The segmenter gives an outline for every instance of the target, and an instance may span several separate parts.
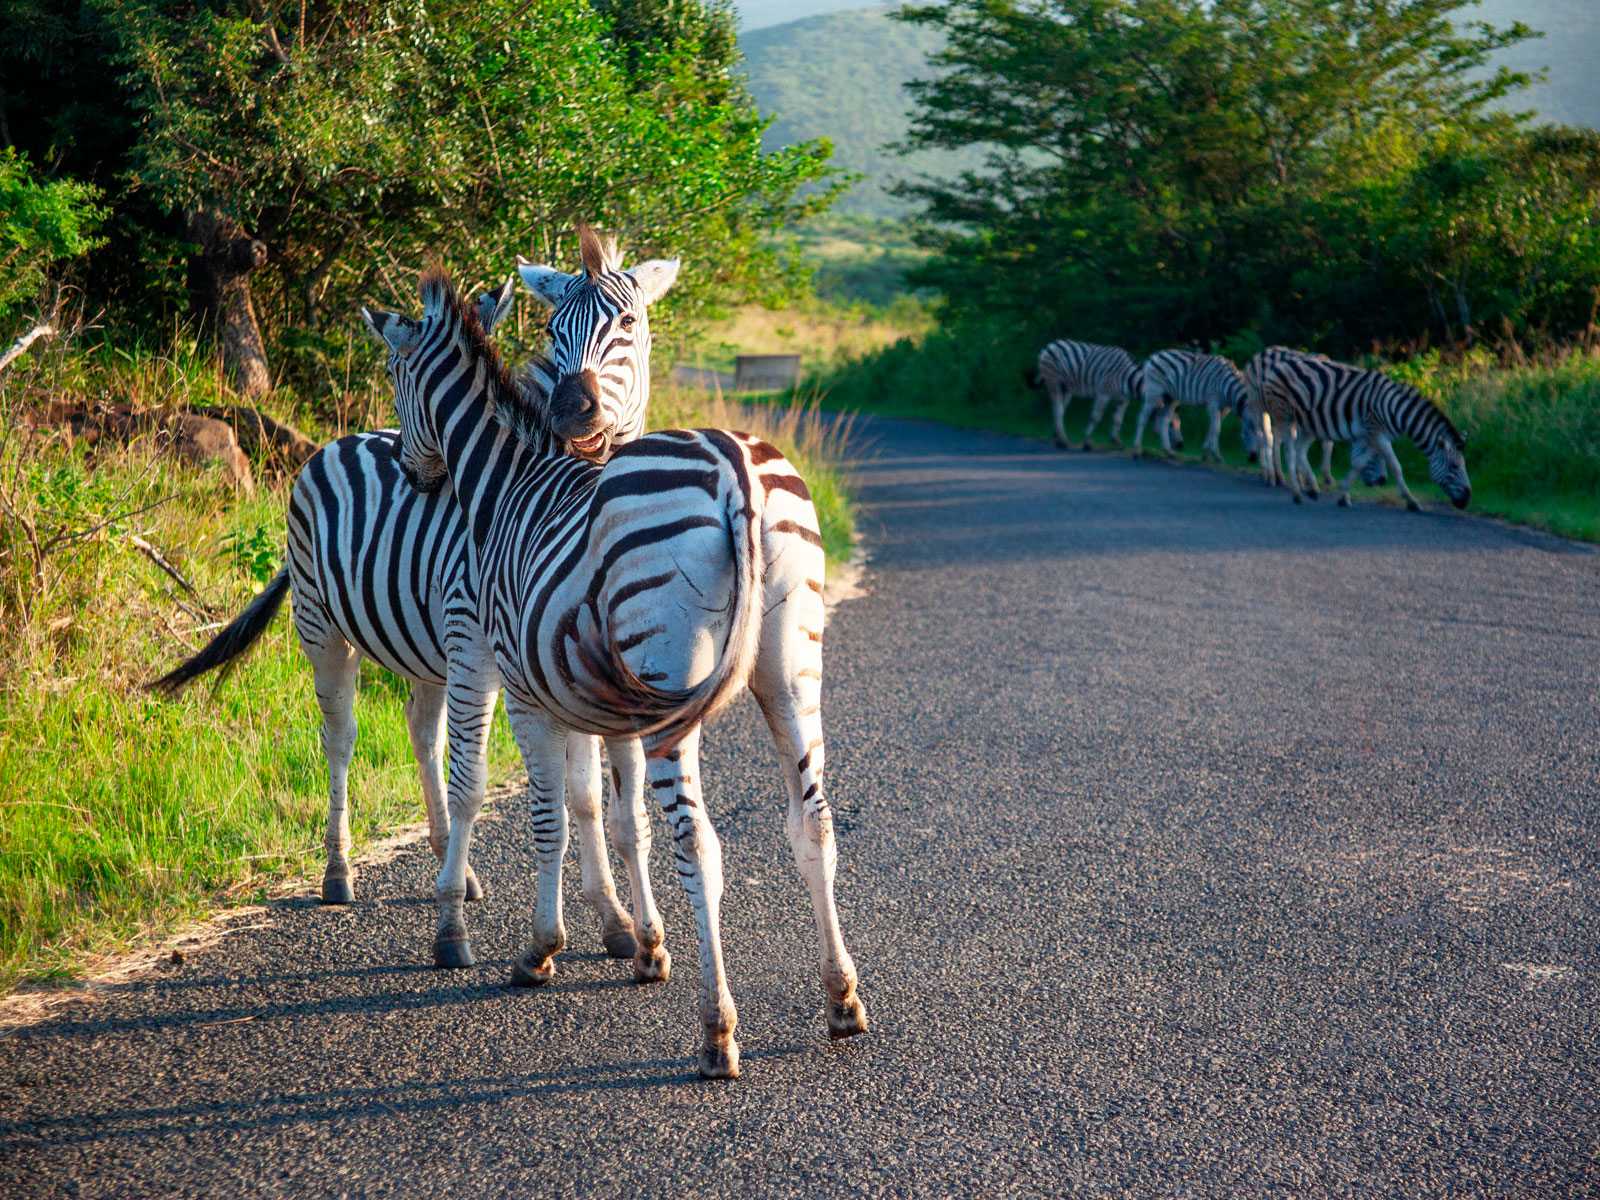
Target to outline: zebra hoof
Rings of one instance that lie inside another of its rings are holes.
[[[1302,497],[1296,493],[1292,498],[1294,504],[1302,504]]]
[[[556,972],[556,964],[551,956],[536,959],[534,951],[526,951],[514,964],[510,982],[514,987],[536,987],[546,985],[553,979]]]
[[[1308,489],[1307,494],[1312,501],[1318,501],[1320,498],[1320,493],[1314,489]]]
[[[1421,505],[1414,501],[1407,501],[1407,510],[1414,512],[1421,512]]]
[[[466,873],[465,896],[465,902],[478,902],[482,900],[485,894],[483,886],[469,866]]]
[[[1082,444],[1080,448],[1083,452],[1088,452],[1092,451],[1092,444],[1086,439]]]
[[[348,905],[354,901],[352,881],[345,877],[325,877],[321,886],[321,902],[326,905]]]
[[[631,929],[623,928],[603,933],[602,938],[604,947],[609,957],[617,959],[633,959],[639,950],[637,939]]]
[[[1066,442],[1059,438],[1054,438],[1054,444],[1061,449],[1068,449],[1070,445]]]
[[[852,995],[844,1001],[837,1003],[830,1001],[827,1012],[827,1027],[829,1039],[838,1040],[858,1035],[867,1031],[868,1025],[864,1007],[858,997]]]
[[[715,1043],[708,1041],[701,1048],[698,1058],[698,1070],[703,1079],[736,1079],[740,1072],[739,1062],[740,1056],[738,1044],[731,1037],[724,1043]]]
[[[1351,504],[1349,497],[1342,495],[1337,502],[1337,506],[1343,508],[1349,508]]]
[[[435,967],[443,969],[457,969],[475,966],[475,959],[468,940],[458,940],[436,941],[433,948],[434,962]]]
[[[1250,451],[1247,456],[1247,462],[1251,464],[1256,464],[1258,461],[1258,454],[1254,451]]]
[[[634,957],[633,968],[633,979],[637,984],[665,983],[669,978],[672,960],[670,955],[663,947],[657,946],[649,951],[641,947]]]

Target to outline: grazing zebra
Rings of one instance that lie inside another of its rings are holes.
[[[727,987],[720,941],[721,850],[703,803],[698,756],[700,725],[749,683],[778,747],[788,804],[787,831],[818,920],[830,1036],[851,1036],[867,1027],[854,966],[842,940],[833,895],[836,854],[830,809],[823,795],[824,742],[820,715],[823,557],[814,508],[803,480],[775,448],[748,435],[716,430],[656,432],[620,448],[603,470],[561,452],[599,426],[588,381],[570,375],[548,391],[535,379],[515,383],[441,271],[422,279],[422,320],[362,310],[371,328],[386,343],[401,431],[401,469],[424,491],[451,482],[465,512],[479,570],[480,608],[505,689],[507,710],[529,773],[539,874],[533,937],[511,980],[529,986],[550,980],[564,939],[559,872],[566,839],[561,752],[568,729],[616,739],[642,737],[650,783],[672,827],[680,878],[694,905],[702,969],[700,1074],[710,1078],[738,1075],[737,1012]],[[473,812],[454,813],[440,894],[459,904]],[[561,311],[586,284],[551,288],[549,279],[528,268],[523,279]],[[643,272],[628,283],[648,302],[664,281]]]
[[[347,799],[348,772],[356,734],[353,710],[358,662],[367,657],[413,682],[405,712],[428,811],[430,844],[441,861],[448,847],[450,814],[481,806],[488,731],[500,685],[492,651],[479,627],[465,518],[449,487],[425,494],[410,486],[400,469],[396,430],[346,436],[320,451],[301,470],[290,499],[288,563],[256,601],[201,652],[152,686],[173,694],[200,674],[238,658],[265,630],[292,586],[298,639],[312,663],[329,773],[330,804],[323,900],[334,905],[353,899]],[[612,956],[633,958],[636,980],[665,980],[670,968],[647,872],[652,833],[644,801],[642,753],[636,741],[611,747],[614,800],[608,819],[632,884],[635,921],[619,907],[600,820],[599,742],[576,733],[567,741],[566,783],[578,829],[584,895],[602,920],[602,940]],[[641,433],[649,397],[649,328],[642,297],[622,277],[616,247],[584,227],[579,229],[580,253],[600,284],[576,290],[572,302],[551,320],[547,384],[589,370],[601,381],[600,403],[608,418],[595,439],[566,447],[572,453],[598,460]],[[441,926],[433,947],[437,966],[471,966],[473,958],[463,925]],[[490,330],[511,307],[511,281],[478,302],[479,322]],[[449,711],[449,801],[441,764],[445,708]],[[476,901],[483,892],[470,867],[465,867],[464,898]],[[639,266],[655,279],[676,273],[676,261]],[[571,282],[577,279],[546,268],[528,268]],[[632,326],[631,337],[613,336],[622,326]]]
[[[1090,437],[1111,401],[1117,402],[1111,417],[1111,434],[1114,444],[1120,448],[1123,416],[1131,399],[1142,391],[1140,367],[1127,352],[1117,347],[1062,339],[1049,343],[1039,354],[1036,367],[1027,377],[1030,387],[1045,387],[1050,398],[1055,441],[1062,448],[1069,446],[1063,420],[1067,403],[1075,396],[1093,396],[1093,410],[1082,441],[1082,450],[1091,449]]]
[[[1254,443],[1253,461],[1258,455],[1265,480],[1270,486],[1285,483],[1290,470],[1298,468],[1307,490],[1315,497],[1318,477],[1330,489],[1335,485],[1332,464],[1335,441],[1329,437],[1321,439],[1321,470],[1314,474],[1309,461],[1310,438],[1292,448],[1288,438],[1279,437],[1261,399],[1265,378],[1286,358],[1300,357],[1325,362],[1331,361],[1324,356],[1280,346],[1273,346],[1256,353],[1242,371],[1247,393],[1244,407],[1240,414],[1248,444]],[[1382,456],[1371,453],[1365,443],[1352,443],[1350,471],[1358,474],[1368,486],[1380,486],[1388,475]],[[1291,458],[1293,448],[1299,449],[1298,461]]]
[[[1412,387],[1375,372],[1312,356],[1294,355],[1279,359],[1262,382],[1262,402],[1275,427],[1282,427],[1296,461],[1305,461],[1300,444],[1313,437],[1353,442],[1352,470],[1347,474],[1338,503],[1347,507],[1352,480],[1376,459],[1384,463],[1412,511],[1421,509],[1407,486],[1391,441],[1401,435],[1409,437],[1429,459],[1430,475],[1460,510],[1470,502],[1471,489],[1463,454],[1465,439],[1441,410]],[[1296,503],[1302,496],[1300,473],[1291,468],[1286,474]],[[1316,498],[1314,483],[1307,491]]]
[[[1136,454],[1142,453],[1142,441],[1146,425],[1153,413],[1160,412],[1157,427],[1162,450],[1170,454],[1173,448],[1168,434],[1180,404],[1204,405],[1209,413],[1209,428],[1202,447],[1202,457],[1210,456],[1220,460],[1220,429],[1224,410],[1231,410],[1242,417],[1247,399],[1245,384],[1237,368],[1224,357],[1175,349],[1157,351],[1145,360],[1142,371],[1143,400],[1136,426],[1134,448]]]

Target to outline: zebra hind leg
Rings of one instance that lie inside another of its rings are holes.
[[[699,776],[699,728],[686,735],[673,749],[661,752],[646,739],[647,762],[651,786],[672,828],[680,881],[695,911],[701,970],[699,1010],[704,1035],[698,1057],[698,1069],[703,1078],[729,1079],[738,1077],[740,1054],[735,1035],[738,1015],[727,983],[720,937],[720,904],[723,891],[722,857],[719,839],[705,811]]]
[[[576,828],[581,872],[581,889],[585,899],[601,921],[603,946],[612,958],[633,958],[637,950],[633,922],[619,903],[607,856],[606,841],[602,823],[600,744],[599,738],[575,732],[568,732],[566,751],[566,802]]]
[[[607,748],[611,763],[612,797],[606,816],[615,845],[629,878],[633,907],[633,930],[636,943],[633,972],[636,983],[665,982],[669,977],[672,959],[663,944],[664,927],[654,901],[648,863],[653,838],[645,798],[646,768],[641,745],[636,738],[608,739]]]
[[[1111,398],[1108,394],[1102,393],[1094,396],[1089,420],[1085,428],[1081,449],[1087,451],[1092,450],[1091,437],[1094,430],[1098,425],[1110,403]]]
[[[329,773],[329,817],[325,840],[327,863],[321,887],[321,901],[332,906],[352,903],[355,872],[348,859],[351,842],[348,813],[348,775],[357,735],[357,724],[354,713],[360,655],[344,638],[334,634],[322,646],[304,648],[312,661],[315,693],[322,716],[321,742]]]

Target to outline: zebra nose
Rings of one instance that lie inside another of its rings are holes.
[[[1469,505],[1471,494],[1471,489],[1469,488],[1462,491],[1459,495],[1452,498],[1453,505],[1459,510],[1464,510]]]
[[[565,375],[558,381],[551,398],[552,424],[559,435],[568,437],[589,432],[603,415],[597,375],[591,368]]]

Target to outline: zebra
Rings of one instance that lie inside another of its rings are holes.
[[[1204,405],[1209,411],[1209,428],[1202,447],[1202,457],[1211,456],[1220,461],[1220,429],[1224,410],[1231,410],[1242,417],[1247,398],[1244,381],[1236,367],[1228,360],[1220,356],[1175,349],[1157,351],[1144,361],[1142,372],[1142,404],[1135,429],[1134,452],[1142,455],[1142,441],[1146,425],[1153,413],[1160,411],[1157,428],[1163,452],[1170,454],[1173,448],[1169,436],[1179,404]]]
[[[1091,450],[1091,436],[1111,402],[1116,401],[1110,424],[1112,440],[1120,449],[1123,416],[1131,398],[1142,393],[1141,368],[1127,352],[1118,347],[1061,339],[1050,343],[1039,353],[1035,369],[1025,377],[1031,388],[1045,388],[1050,398],[1055,441],[1061,449],[1069,446],[1063,420],[1067,403],[1075,396],[1091,396],[1094,400],[1090,420],[1085,430],[1081,449]]]
[[[1293,355],[1279,359],[1262,381],[1262,402],[1274,426],[1283,425],[1293,456],[1303,458],[1299,443],[1312,437],[1353,442],[1352,469],[1346,476],[1338,504],[1348,507],[1350,487],[1362,464],[1378,459],[1386,465],[1411,511],[1421,510],[1406,484],[1391,441],[1401,435],[1409,437],[1429,459],[1430,474],[1458,510],[1468,507],[1471,489],[1464,459],[1465,438],[1438,407],[1414,388],[1380,373],[1313,356]],[[1292,468],[1286,473],[1296,504],[1301,498],[1300,473]],[[1314,483],[1308,490],[1315,499]]]
[[[481,806],[488,730],[500,686],[493,655],[478,622],[469,541],[462,511],[449,487],[422,494],[408,484],[399,466],[397,430],[382,430],[343,437],[312,456],[296,480],[289,507],[288,562],[261,595],[202,651],[151,686],[172,695],[202,673],[235,660],[262,634],[291,588],[298,638],[313,667],[330,789],[326,869],[320,892],[326,904],[351,902],[355,873],[349,861],[348,771],[356,734],[353,710],[357,667],[364,656],[412,681],[405,713],[428,811],[430,845],[442,861],[448,845],[450,813]],[[567,446],[568,452],[597,461],[642,432],[649,397],[649,326],[642,295],[623,279],[616,244],[580,226],[580,256],[599,283],[575,290],[572,302],[550,320],[545,386],[588,370],[601,384],[600,404],[608,417],[597,437]],[[567,742],[566,782],[577,826],[584,895],[602,921],[602,942],[613,957],[632,958],[637,982],[663,981],[671,971],[646,867],[652,839],[643,793],[644,773],[638,743],[613,745],[611,829],[631,881],[634,919],[618,903],[600,823],[599,742],[576,733]],[[464,923],[440,928],[433,949],[437,967],[467,967],[474,962]],[[510,309],[514,284],[509,280],[478,302],[479,324],[491,330]],[[656,280],[654,296],[663,293],[677,272],[677,260],[644,263],[634,269]],[[449,799],[440,767],[445,706],[449,706]],[[481,884],[468,866],[464,868],[464,898],[481,898]],[[581,278],[522,262],[524,268],[572,283]],[[626,325],[632,336],[613,336]]]
[[[1289,471],[1297,467],[1308,491],[1315,498],[1318,477],[1330,490],[1335,484],[1332,465],[1335,440],[1322,437],[1320,472],[1314,473],[1309,462],[1310,437],[1300,446],[1298,462],[1291,457],[1291,445],[1287,438],[1279,438],[1262,400],[1262,390],[1266,378],[1284,358],[1298,357],[1332,362],[1324,356],[1280,346],[1270,346],[1255,354],[1244,368],[1243,377],[1246,387],[1246,401],[1240,414],[1247,443],[1256,446],[1251,461],[1259,460],[1268,486],[1286,482]],[[1379,486],[1386,481],[1387,471],[1382,456],[1371,453],[1365,443],[1352,443],[1350,472],[1357,473],[1368,486]]]
[[[738,1075],[737,1012],[727,986],[720,940],[721,850],[703,803],[698,758],[700,726],[749,683],[778,748],[788,806],[786,828],[818,922],[829,1035],[846,1038],[867,1028],[855,966],[843,943],[833,896],[836,855],[831,811],[823,794],[824,742],[820,715],[823,553],[813,504],[803,480],[777,449],[749,435],[720,430],[672,431],[647,435],[617,450],[604,469],[562,453],[562,445],[587,438],[596,420],[583,379],[569,376],[548,391],[535,376],[515,383],[442,271],[422,278],[422,319],[362,310],[369,327],[386,343],[401,433],[400,468],[419,489],[453,484],[464,511],[478,566],[480,610],[505,689],[507,711],[530,777],[538,874],[533,938],[513,969],[512,984],[530,987],[550,980],[564,940],[559,869],[566,839],[560,751],[568,729],[615,739],[642,738],[651,786],[672,827],[679,876],[694,906],[701,962],[699,1072],[710,1079]],[[439,893],[459,909],[474,811],[455,812]],[[523,280],[561,312],[582,285],[553,286],[549,276],[524,269]],[[628,283],[649,298],[656,281],[643,274]]]

